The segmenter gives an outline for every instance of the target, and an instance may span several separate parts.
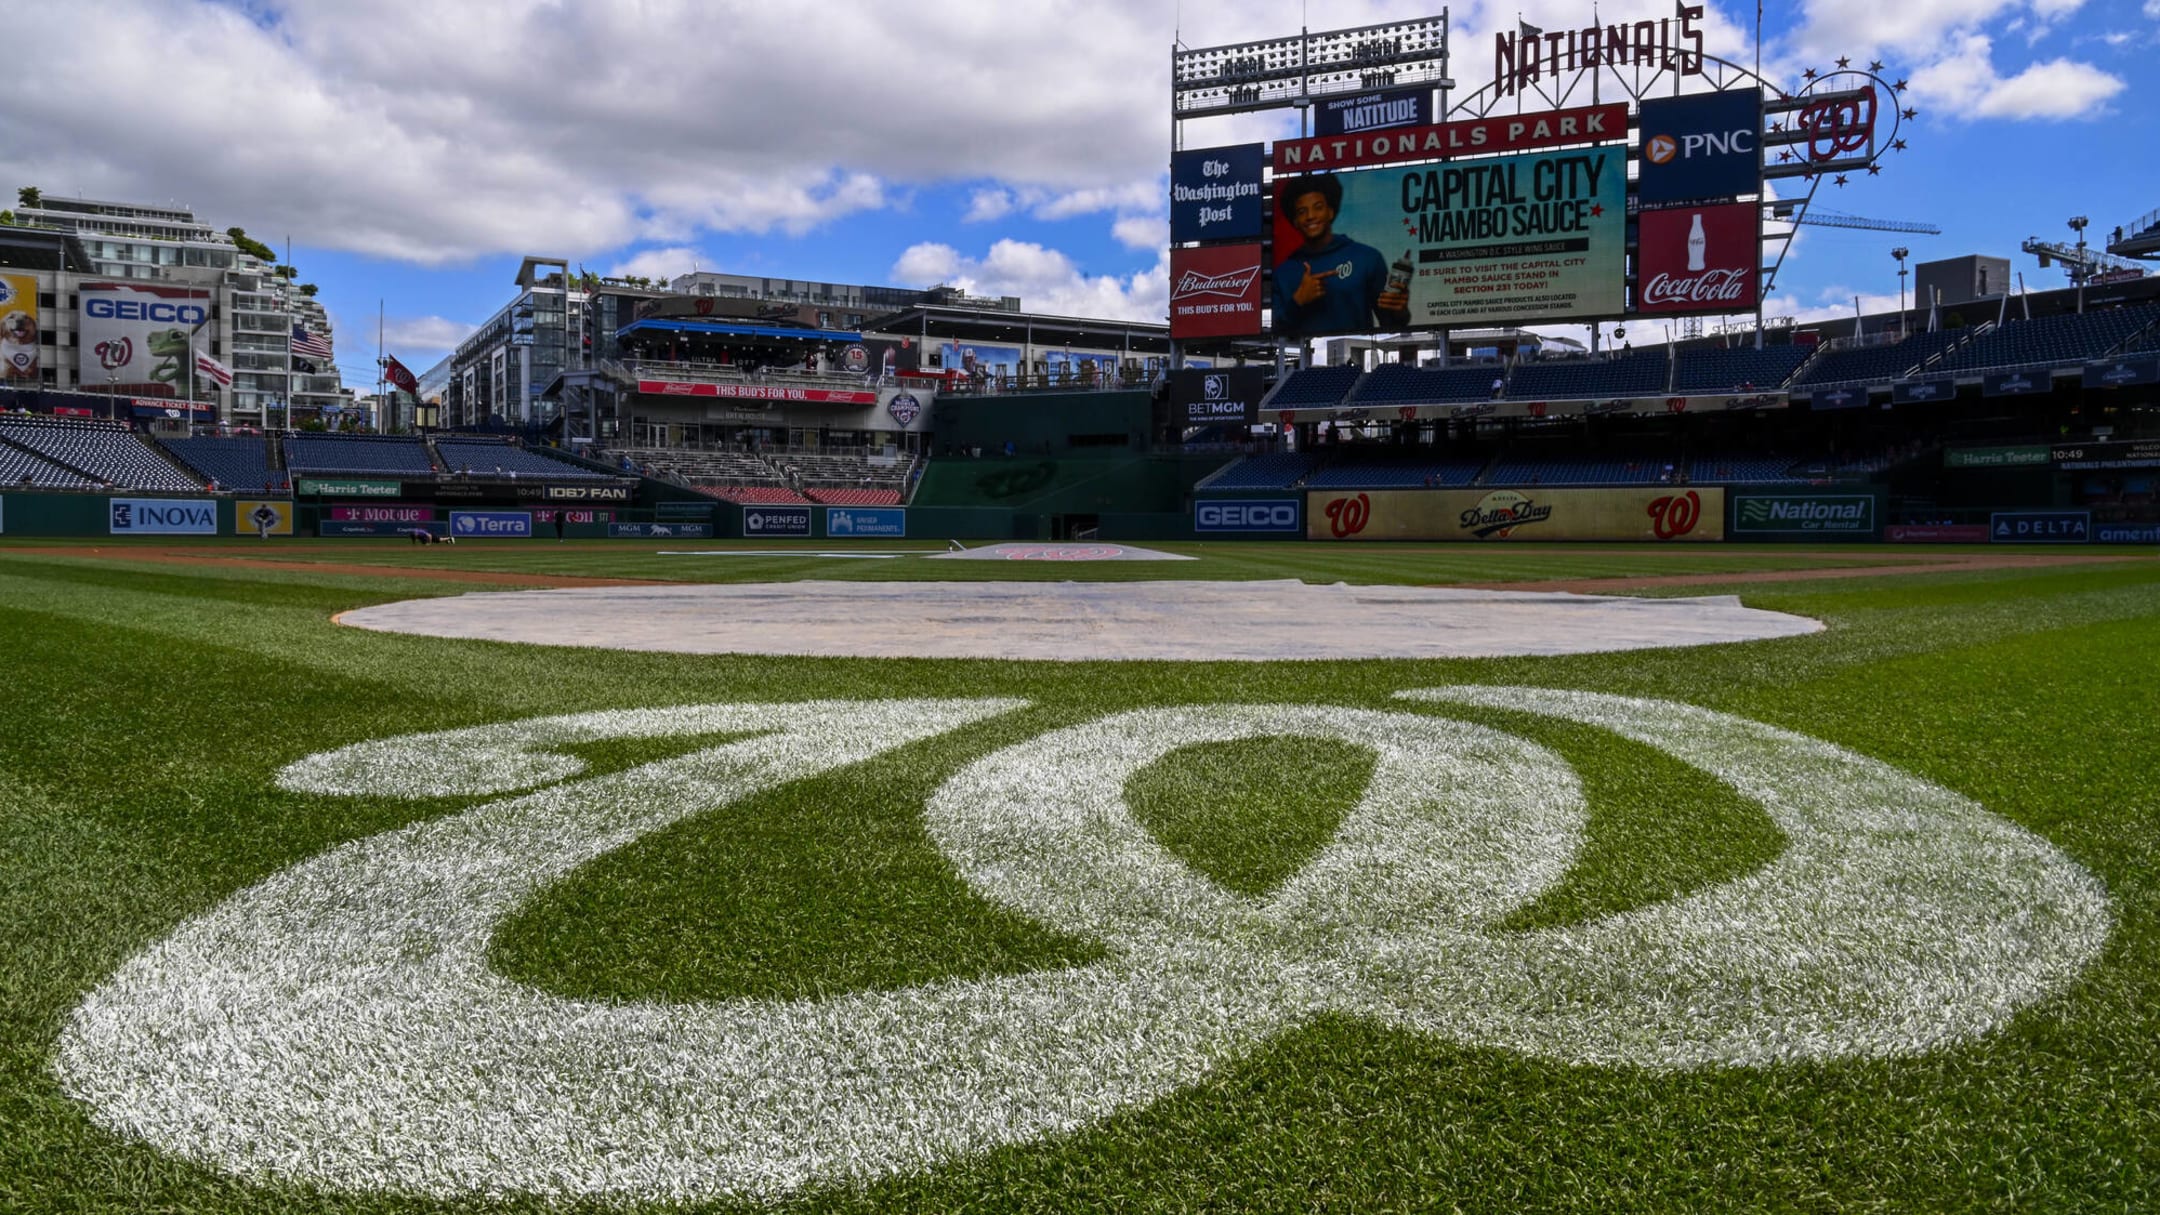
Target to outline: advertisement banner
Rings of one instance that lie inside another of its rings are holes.
[[[324,519],[317,524],[318,537],[333,538],[409,536],[416,530],[425,531],[432,535],[441,536],[446,534],[446,524],[429,521],[400,522],[380,521],[357,521]]]
[[[2085,388],[2113,388],[2160,383],[2160,359],[2129,359],[2086,365],[2082,372],[2082,383]]]
[[[2136,441],[2100,442],[2056,446],[2050,449],[2050,459],[2065,471],[2101,471],[2130,470],[2160,467],[2160,440],[2140,440]]]
[[[109,533],[113,535],[217,535],[217,509],[213,500],[113,498],[109,502]]]
[[[544,508],[533,511],[534,520],[538,524],[552,525],[559,514],[566,524],[586,524],[613,523],[615,515],[613,511],[578,508]]]
[[[2091,520],[2089,511],[2021,511],[2017,512],[1996,512],[1991,515],[1990,538],[1994,543],[2024,543],[2077,544],[2088,543],[2091,538]]]
[[[86,386],[103,386],[115,394],[161,398],[184,395],[192,369],[192,343],[196,332],[209,318],[210,294],[204,290],[135,282],[88,282],[78,286],[78,382]]]
[[[430,522],[434,516],[431,508],[412,506],[379,506],[339,505],[326,508],[323,515],[325,519],[340,521],[398,523],[408,524]]]
[[[1625,149],[1607,148],[1277,180],[1274,326],[1284,336],[1371,332],[1520,320],[1555,320],[1619,315],[1624,309]]]
[[[239,535],[261,535],[267,523],[267,535],[288,536],[294,535],[293,506],[291,500],[274,500],[237,500],[234,511],[234,534]]]
[[[1810,408],[1814,411],[1830,411],[1866,407],[1869,403],[1869,392],[1863,388],[1840,388],[1815,391],[1810,400]]]
[[[129,413],[136,419],[176,419],[189,418],[199,421],[211,421],[215,411],[213,406],[208,403],[170,399],[150,399],[131,397],[129,401]]]
[[[1170,223],[1172,243],[1260,238],[1263,232],[1263,192],[1264,144],[1253,144],[1179,151],[1172,154]]]
[[[42,333],[39,317],[37,278],[31,274],[0,273],[0,384],[23,383],[33,386],[40,382]]]
[[[1168,388],[1172,417],[1182,418],[1184,425],[1231,424],[1251,424],[1257,422],[1260,401],[1266,391],[1266,368],[1252,367],[1217,370],[1182,369],[1169,374]]]
[[[1433,121],[1431,88],[1426,87],[1387,90],[1318,100],[1312,106],[1314,134],[1321,137],[1358,134],[1369,131],[1428,125]]]
[[[712,539],[712,527],[707,524],[673,523],[611,523],[608,530],[609,537],[621,539]]]
[[[1175,339],[1255,335],[1264,331],[1262,286],[1263,248],[1259,243],[1170,250],[1170,287],[1169,316],[1170,336]]]
[[[1974,524],[1969,525],[1938,524],[1934,525],[1893,525],[1885,528],[1885,539],[1890,542],[1911,543],[1986,543],[1989,539],[1989,529],[1986,525]]]
[[[744,537],[784,537],[807,538],[812,534],[812,508],[808,506],[752,506],[744,507],[743,531]]]
[[[402,495],[403,483],[394,480],[330,479],[302,477],[295,481],[295,493],[302,495],[366,498],[395,498]]]
[[[640,379],[636,390],[641,394],[670,397],[745,399],[806,403],[873,405],[878,401],[875,390],[847,390],[800,388],[766,385],[730,384]]]
[[[450,533],[459,539],[492,537],[523,538],[532,536],[532,514],[524,511],[479,511],[455,510],[449,515]]]
[[[1872,536],[1876,530],[1876,498],[1872,495],[1796,494],[1735,494],[1730,534],[1734,539],[1749,536]]]
[[[932,355],[933,361],[948,373],[957,371],[972,381],[979,382],[991,377],[1000,377],[1027,373],[1024,354],[1022,348],[965,341],[950,341],[942,344]]]
[[[544,500],[554,502],[594,502],[627,504],[632,498],[632,489],[626,486],[586,485],[549,485],[544,487]]]
[[[1627,105],[1617,103],[1528,114],[1511,115],[1382,130],[1372,134],[1346,134],[1276,141],[1272,147],[1276,175],[1322,170],[1330,171],[1420,160],[1441,159],[1624,140],[1629,128]]]
[[[2034,372],[2017,372],[1984,376],[1982,382],[1983,396],[1990,397],[2043,394],[2052,391],[2052,377],[2047,371]]]
[[[1892,399],[1894,403],[1920,403],[1950,401],[1956,397],[1956,388],[1952,379],[1945,378],[1896,382],[1892,386]]]
[[[1196,501],[1194,508],[1194,531],[1202,533],[1273,533],[1296,534],[1303,530],[1300,503],[1294,499],[1238,500],[1203,500]]]
[[[1761,194],[1762,95],[1760,89],[1736,89],[1678,97],[1645,99],[1640,105],[1641,159],[1636,195],[1645,207]]]
[[[2126,524],[2122,523],[2108,524],[2103,523],[2097,529],[2096,539],[2098,543],[2160,544],[2160,523]]]
[[[1752,311],[1757,304],[1761,274],[1760,206],[1753,202],[1644,212],[1639,216],[1638,287],[1636,310],[1644,314],[1733,313]]]
[[[1680,490],[1661,486],[1636,489],[1312,491],[1306,499],[1306,536],[1316,540],[1518,541],[1717,541],[1725,539],[1725,490],[1715,487]]]
[[[886,413],[898,427],[904,430],[912,426],[923,413],[923,407],[919,398],[912,393],[905,391],[895,391],[886,402]]]
[[[916,370],[920,362],[920,348],[913,338],[865,340],[848,346],[840,353],[839,364],[842,369],[852,374],[874,375],[882,378],[896,376],[901,370]]]
[[[905,508],[850,508],[828,507],[826,511],[826,534],[829,538],[862,537],[901,538],[905,536]]]
[[[2003,468],[2048,465],[2051,461],[2050,447],[2035,444],[2027,445],[1946,449],[1943,454],[1944,468]]]

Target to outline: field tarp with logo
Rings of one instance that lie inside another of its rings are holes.
[[[1717,487],[1680,488],[1660,486],[1628,489],[1313,491],[1306,500],[1306,535],[1315,540],[1519,541],[1719,541],[1726,538],[1725,491]]]

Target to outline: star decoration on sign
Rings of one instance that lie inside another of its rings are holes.
[[[1777,121],[1772,123],[1770,128],[1772,132],[1782,132],[1784,128],[1782,121]]]
[[[1907,143],[1904,139],[1894,140],[1892,147],[1894,151],[1902,152],[1907,149]]]
[[[1803,73],[1803,78],[1811,80],[1816,78],[1817,74],[1816,70],[1812,68],[1808,68]]]
[[[1893,83],[1893,90],[1900,93],[1906,90],[1910,82],[1905,79],[1901,79]]]
[[[1793,160],[1793,153],[1788,149],[1780,152],[1779,159],[1782,162]]]
[[[1871,163],[1867,167],[1868,175],[1879,175],[1882,171],[1880,165]]]
[[[1870,63],[1869,68],[1869,72],[1881,72],[1885,66],[1882,61],[1877,60]]]
[[[1908,108],[1902,111],[1902,117],[1907,120],[1912,120],[1917,118],[1917,110]]]
[[[1593,204],[1590,210],[1592,217],[1601,217],[1603,209],[1601,204]]]
[[[1844,174],[1840,174],[1835,177],[1834,185],[1842,187],[1848,184],[1848,177]]]
[[[1849,57],[1840,57],[1836,60],[1837,66],[1841,69],[1849,68],[1850,62]]]

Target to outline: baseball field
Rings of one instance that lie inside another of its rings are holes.
[[[2144,1211],[2160,1206],[2160,568],[2150,554],[1979,550],[1163,545],[1191,562],[932,562],[906,545],[690,559],[649,544],[4,543],[0,557],[0,1212],[745,1210],[954,1211]],[[1773,640],[1616,653],[1448,660],[1089,662],[695,655],[447,640],[340,626],[340,612],[424,596],[605,583],[1070,578],[1495,586],[1741,598],[1825,627]]]

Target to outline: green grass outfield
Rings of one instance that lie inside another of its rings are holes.
[[[1910,1054],[1674,1068],[1580,1063],[1386,1025],[1351,1010],[1306,1015],[1161,1097],[1126,1102],[1077,1126],[863,1182],[815,1182],[769,1201],[710,1200],[700,1208],[877,1211],[2145,1211],[2160,1209],[2160,561],[1737,585],[1750,605],[1822,618],[1826,632],[1784,640],[1627,655],[1425,662],[1090,664],[687,657],[414,639],[335,627],[336,611],[472,585],[309,568],[343,562],[618,578],[1275,578],[1387,583],[1485,582],[1826,568],[1942,554],[1888,549],[1169,545],[1199,562],[1078,566],[657,556],[659,545],[514,543],[417,550],[395,542],[97,542],[6,541],[0,548],[0,1200],[5,1212],[588,1210],[604,1203],[513,1194],[446,1198],[237,1176],[110,1132],[62,1088],[55,1057],[77,1007],[127,963],[236,895],[334,847],[499,800],[481,793],[411,798],[288,791],[277,774],[308,755],[393,736],[595,710],[814,700],[1011,697],[1026,706],[686,818],[579,867],[516,908],[487,945],[493,974],[538,993],[628,1007],[817,1000],[958,980],[1000,981],[1101,964],[1112,946],[993,901],[963,879],[926,824],[926,805],[976,761],[1117,713],[1159,706],[1281,703],[1472,721],[1551,750],[1574,770],[1588,809],[1583,843],[1562,877],[1491,926],[1504,935],[1591,924],[1761,874],[1791,845],[1761,804],[1671,754],[1605,729],[1525,712],[1398,700],[1397,692],[1464,684],[1588,690],[1699,706],[1819,738],[1961,795],[2045,840],[2104,887],[2112,923],[2095,959],[1992,1031]],[[1123,786],[1134,817],[1167,849],[1225,893],[1262,900],[1328,848],[1376,769],[1370,746],[1303,737],[1193,744],[1143,766]],[[684,738],[619,738],[570,745],[590,777],[631,771],[739,736],[725,731]],[[276,569],[111,560],[132,550],[276,559]]]

